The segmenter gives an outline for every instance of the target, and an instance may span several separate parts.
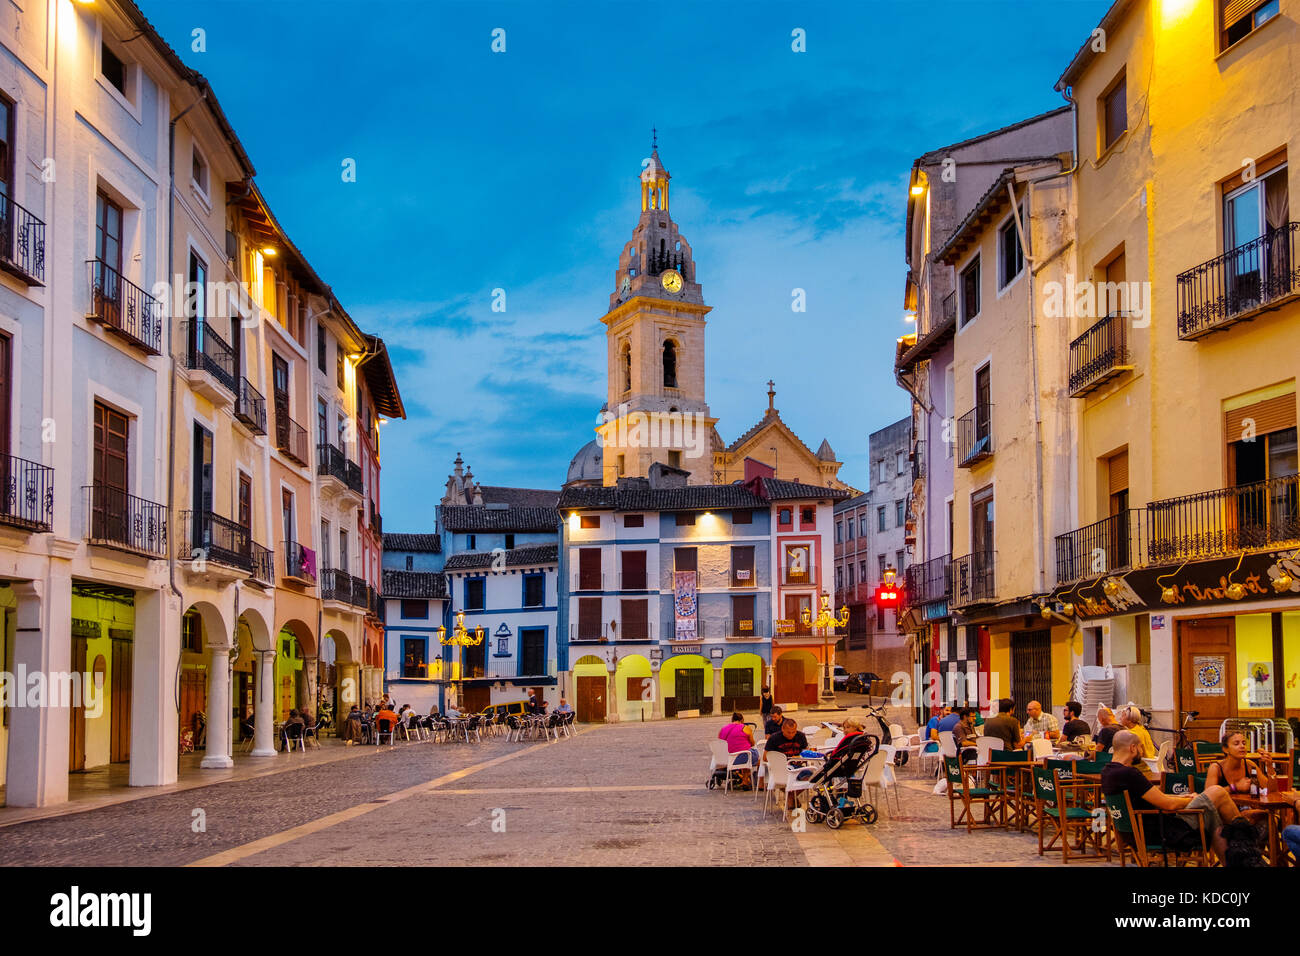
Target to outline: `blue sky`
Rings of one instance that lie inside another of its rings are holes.
[[[894,341],[902,333],[903,223],[907,174],[918,154],[1064,104],[1053,83],[1108,7],[1110,0],[971,0],[824,4],[388,2],[384,0],[138,0],[144,12],[184,59],[207,76],[258,170],[258,182],[290,235],[362,327],[384,337],[392,355],[409,419],[384,425],[382,511],[391,531],[429,528],[442,484],[459,450],[482,483],[558,488],[573,453],[590,438],[605,392],[604,314],[620,251],[639,214],[637,176],[657,125],[662,159],[672,175],[672,213],[692,248],[708,305],[707,399],[727,442],[762,417],[767,378],[775,379],[781,416],[813,449],[826,437],[844,463],[841,478],[866,488],[869,433],[906,415],[908,401],[891,376]],[[794,288],[805,289],[807,312],[790,311]],[[206,30],[206,52],[192,51],[193,29]],[[356,160],[356,183],[342,182],[342,163]],[[495,28],[505,29],[505,53],[490,50]],[[806,31],[806,52],[791,51],[794,29]],[[506,312],[491,311],[495,288],[506,291]]]

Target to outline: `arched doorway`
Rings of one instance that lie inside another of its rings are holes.
[[[630,655],[619,659],[615,676],[615,682],[620,718],[624,721],[643,721],[651,719],[654,709],[655,686],[649,660],[640,655]]]
[[[579,659],[573,666],[572,672],[574,679],[576,720],[582,722],[603,722],[607,715],[607,689],[608,669],[606,664],[600,657],[588,655]]]
[[[660,681],[665,717],[673,717],[684,711],[697,711],[701,715],[713,714],[713,665],[699,654],[674,655],[663,663],[660,672]]]
[[[760,693],[765,665],[761,655],[750,652],[732,654],[723,661],[722,697],[721,702],[723,712],[738,711],[757,711],[760,706]]]
[[[208,713],[212,681],[225,681],[227,677],[223,658],[221,671],[213,670],[210,647],[224,645],[229,630],[219,609],[207,602],[200,601],[190,606],[181,617],[181,664],[179,686],[179,748],[182,754],[206,749],[208,722],[218,716]]]
[[[284,624],[277,634],[274,665],[275,701],[274,714],[277,721],[286,720],[293,709],[314,709],[314,692],[315,674],[308,661],[317,657],[317,646],[309,627],[301,621],[291,620]]]
[[[775,676],[773,691],[776,704],[787,704],[813,705],[817,703],[820,668],[817,656],[805,649],[790,649],[779,652],[774,662]]]

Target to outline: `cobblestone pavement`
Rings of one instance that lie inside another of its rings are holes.
[[[716,717],[653,723],[596,726],[556,743],[486,741],[478,745],[401,744],[353,759],[158,796],[57,818],[18,824],[0,829],[0,864],[79,865],[448,865],[864,865],[1032,865],[1058,862],[1054,853],[1039,859],[1035,837],[999,830],[971,833],[949,828],[947,797],[930,794],[934,782],[908,770],[902,774],[901,811],[876,799],[881,819],[871,827],[849,822],[838,832],[816,824],[797,834],[774,811],[765,819],[754,793],[720,793],[706,790],[707,747],[722,722]],[[193,833],[194,810],[206,813],[206,832]]]

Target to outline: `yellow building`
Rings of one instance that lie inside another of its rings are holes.
[[[1121,698],[1151,705],[1159,726],[1172,726],[1181,711],[1200,711],[1196,736],[1214,738],[1224,718],[1300,716],[1300,569],[1295,386],[1300,360],[1295,334],[1300,313],[1295,216],[1289,210],[1289,152],[1300,131],[1300,106],[1290,94],[1300,43],[1298,0],[1118,0],[1056,84],[1077,105],[1077,242],[1070,265],[1074,280],[1061,321],[1067,323],[1078,491],[1075,530],[1058,538],[1055,601],[1080,616],[1089,656],[1117,667]]]

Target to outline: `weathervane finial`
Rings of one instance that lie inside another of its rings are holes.
[[[652,126],[652,151],[657,150],[657,128]]]

